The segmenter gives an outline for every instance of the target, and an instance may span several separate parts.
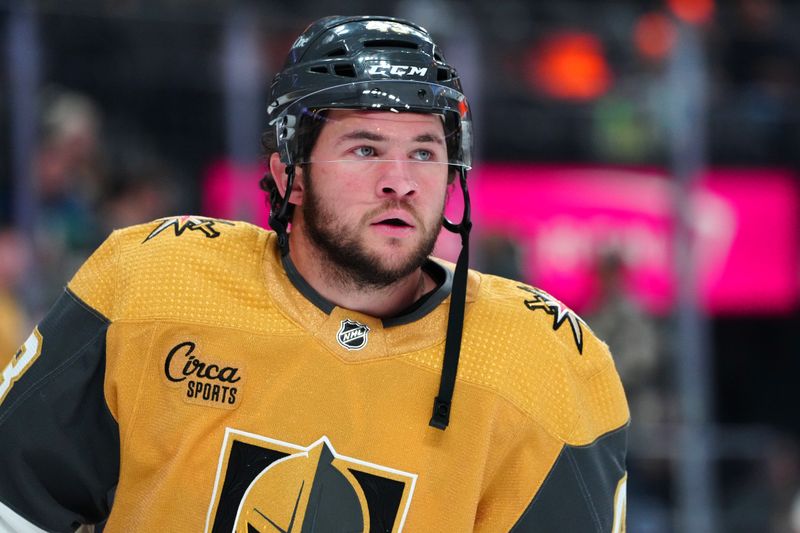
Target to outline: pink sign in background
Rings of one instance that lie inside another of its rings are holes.
[[[266,206],[266,194],[260,190],[258,185],[265,172],[265,168],[262,164],[238,165],[227,160],[220,160],[211,165],[207,170],[204,178],[202,196],[202,213],[208,216],[233,220],[244,220],[263,227],[268,227],[268,218],[269,212]]]
[[[771,169],[712,169],[699,179],[688,198],[680,198],[675,182],[662,170],[603,167],[548,166],[519,164],[484,164],[469,174],[474,224],[473,237],[474,257],[480,254],[480,241],[490,235],[508,237],[518,244],[523,255],[523,280],[549,291],[579,311],[590,308],[598,296],[598,259],[611,251],[623,259],[627,290],[650,312],[665,313],[672,309],[676,299],[676,266],[689,258],[677,258],[674,234],[677,202],[687,202],[698,281],[695,293],[703,308],[718,314],[782,313],[794,309],[800,301],[800,203],[796,178],[789,172]],[[204,185],[203,212],[211,216],[251,221],[266,227],[267,211],[257,183],[262,174],[261,166],[238,167],[223,161],[210,168]],[[439,255],[455,261],[460,244],[457,237],[443,233],[436,250]],[[460,215],[459,190],[455,189],[447,213],[457,220]]]
[[[522,247],[526,280],[556,294],[567,303],[579,309],[591,306],[598,291],[597,269],[599,257],[612,251],[624,261],[628,289],[650,312],[665,313],[672,308],[676,295],[676,266],[689,257],[676,258],[675,233],[677,202],[687,201],[698,283],[695,293],[700,304],[713,313],[745,313],[786,312],[797,306],[800,287],[798,192],[796,179],[788,172],[765,169],[750,170],[712,169],[699,179],[688,198],[681,198],[676,184],[663,171],[610,168],[498,164],[484,166],[474,172],[471,187],[477,235],[498,234],[512,237]]]

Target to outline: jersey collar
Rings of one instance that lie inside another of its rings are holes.
[[[426,273],[432,277],[437,284],[435,289],[425,295],[406,310],[395,316],[380,320],[385,328],[411,323],[424,317],[446,299],[451,292],[453,276],[453,272],[432,259],[428,259],[422,268]],[[281,257],[283,267],[289,280],[300,293],[310,302],[329,316],[337,306],[325,298],[304,279],[293,263],[288,254]]]

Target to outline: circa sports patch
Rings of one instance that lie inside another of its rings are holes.
[[[227,427],[221,449],[214,488],[206,520],[205,532],[324,531],[377,531],[398,533],[402,531],[414,492],[417,475],[338,454],[326,435],[306,447]]]
[[[366,325],[350,319],[346,319],[341,322],[340,330],[337,333],[337,340],[340,345],[348,350],[359,350],[363,348],[367,345],[370,328]]]
[[[163,357],[163,379],[168,386],[180,390],[183,401],[194,404],[227,409],[235,409],[241,404],[244,372],[242,362],[228,360],[220,355],[212,354],[200,349],[195,341],[187,340],[175,344]]]

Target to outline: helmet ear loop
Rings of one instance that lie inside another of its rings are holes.
[[[294,165],[286,165],[287,182],[284,196],[280,194],[276,185],[273,179],[272,189],[270,192],[270,208],[269,225],[276,233],[278,237],[278,242],[282,255],[285,256],[289,253],[288,231],[289,219],[288,214],[290,193],[292,189],[295,176],[295,169]]]
[[[471,216],[471,207],[467,184],[467,170],[463,167],[459,167],[459,181],[463,199],[464,206],[461,221],[458,223],[453,222],[443,215],[443,226],[449,231],[461,235],[462,241],[467,238],[472,227]]]

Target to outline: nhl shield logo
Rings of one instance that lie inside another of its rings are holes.
[[[359,350],[365,347],[368,341],[369,327],[356,321],[346,319],[341,322],[341,326],[337,334],[337,340],[340,345],[348,350]]]

